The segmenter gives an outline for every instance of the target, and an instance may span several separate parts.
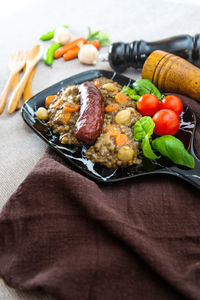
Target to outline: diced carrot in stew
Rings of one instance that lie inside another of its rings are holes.
[[[62,112],[61,118],[64,123],[66,123],[70,120],[71,116],[71,113],[69,112],[64,112],[63,114]]]
[[[120,133],[120,129],[112,125],[107,125],[104,130],[104,131],[110,135],[111,137],[115,137],[119,135]]]
[[[70,119],[71,117],[71,113],[70,112],[66,112],[62,110],[63,111],[59,111],[56,115],[56,117],[55,115],[56,119],[58,119],[62,121],[63,123],[67,123]]]
[[[127,135],[123,134],[119,134],[117,137],[116,135],[115,142],[118,146],[121,146],[129,143],[130,141]]]
[[[69,112],[75,112],[79,111],[80,107],[80,105],[79,104],[71,103],[65,103],[64,106],[64,111]]]
[[[127,104],[128,102],[129,97],[125,94],[121,93],[117,93],[115,97],[115,101],[121,104]]]
[[[56,99],[54,98],[58,96],[56,95],[50,95],[46,97],[45,102],[45,106],[47,107],[51,106],[49,105],[52,104],[54,99]]]
[[[59,99],[51,106],[54,108],[58,107],[61,103],[62,101],[63,100]]]
[[[112,103],[108,104],[105,108],[105,111],[108,112],[112,112],[119,109],[119,105],[116,103]]]
[[[99,87],[101,84],[99,80],[95,80],[94,85],[97,87]]]
[[[113,91],[112,94],[115,95],[119,92],[117,91]]]

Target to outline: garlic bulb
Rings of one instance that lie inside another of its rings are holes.
[[[70,31],[67,28],[63,27],[58,27],[55,29],[54,36],[54,41],[57,43],[66,44],[70,41],[71,37]]]
[[[85,64],[91,64],[95,65],[97,61],[98,55],[98,51],[95,47],[95,46],[88,44],[84,45],[83,45],[80,50],[78,54],[78,57],[81,62]]]

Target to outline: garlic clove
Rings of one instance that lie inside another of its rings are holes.
[[[55,29],[54,36],[54,41],[57,43],[61,43],[62,45],[66,44],[70,41],[71,37],[70,31],[67,28],[63,27],[58,27]]]
[[[98,57],[99,53],[97,49],[92,45],[88,44],[82,46],[78,54],[79,61],[85,64],[91,64],[95,65],[97,62]]]

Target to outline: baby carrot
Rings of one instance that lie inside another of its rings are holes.
[[[58,96],[56,95],[50,95],[46,97],[45,102],[45,106],[47,107],[51,106],[49,105],[52,104],[54,99],[56,99],[54,98]]]
[[[117,93],[119,94],[116,94],[115,99],[115,101],[121,104],[127,104],[128,102],[129,97],[125,94],[121,93]]]
[[[118,134],[120,135],[117,135],[115,139],[115,143],[119,146],[125,145],[126,144],[130,142],[130,141],[127,135],[123,134]]]
[[[105,108],[105,111],[108,112],[112,112],[118,109],[119,109],[119,105],[116,103],[112,103],[108,104]]]
[[[65,60],[70,60],[78,57],[78,52],[79,54],[80,47],[76,46],[75,47],[67,51],[63,56]]]
[[[87,40],[86,39],[81,37],[82,38],[79,38],[63,46],[56,50],[54,54],[54,58],[58,58],[64,55],[68,50],[72,49],[76,46],[80,47],[86,43],[87,43]]]
[[[92,41],[88,41],[87,44],[90,44],[96,47],[97,50],[99,50],[101,46],[100,42],[97,40],[90,40]]]
[[[80,109],[80,105],[79,104],[71,103],[65,103],[64,105],[64,109],[63,110],[67,112],[76,112]]]

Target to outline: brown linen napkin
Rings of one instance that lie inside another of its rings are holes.
[[[167,299],[200,299],[200,192],[190,184],[182,181],[178,178],[166,175],[143,177],[130,182],[107,185],[97,184],[69,168],[66,162],[49,148],[33,170],[9,200],[3,209],[0,216],[0,275],[8,285],[20,290],[29,291],[40,289],[59,299],[92,299],[98,300]],[[200,117],[200,103],[185,97],[181,97]],[[198,117],[198,125],[195,142],[196,153],[200,152],[200,123]]]

